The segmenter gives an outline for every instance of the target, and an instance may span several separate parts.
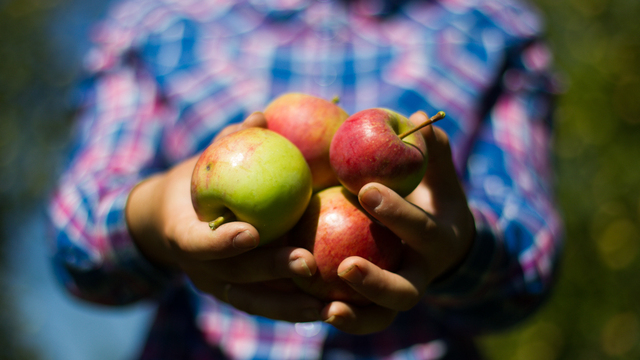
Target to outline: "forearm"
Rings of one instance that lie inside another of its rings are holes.
[[[164,172],[153,176],[141,182],[134,187],[130,193],[125,211],[125,216],[128,228],[134,242],[137,247],[144,256],[152,262],[159,265],[168,267],[173,264],[172,258],[166,250],[166,244],[163,238],[160,220],[160,204],[162,200],[164,183],[167,175]]]
[[[131,192],[125,209],[127,225],[134,242],[143,255],[156,265],[163,267],[176,268],[176,258],[170,240],[176,238],[176,232],[180,222],[193,221],[193,217],[187,216],[186,211],[192,210],[188,201],[190,197],[190,175],[198,157],[192,157],[169,170],[152,176],[138,184]],[[175,202],[179,201],[186,210],[179,215],[168,212],[174,209],[168,209],[163,205],[168,201],[172,201],[167,197],[172,197]]]

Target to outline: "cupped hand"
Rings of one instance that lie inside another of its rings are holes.
[[[395,272],[383,270],[365,259],[356,256],[345,259],[338,268],[338,275],[353,288],[372,301],[371,305],[358,307],[344,302],[332,302],[323,309],[322,317],[328,323],[345,332],[360,334],[381,331],[391,324],[399,311],[408,310],[418,304],[430,283],[454,271],[465,258],[471,247],[475,233],[475,224],[452,160],[450,145],[446,133],[435,126],[429,126],[421,130],[427,142],[428,156],[428,170],[421,184],[405,199],[383,185],[376,183],[367,184],[359,191],[359,200],[365,210],[399,236],[406,245],[401,267]],[[417,126],[428,118],[422,111],[412,115],[410,118]]]
[[[192,205],[190,191],[191,175],[198,157],[193,157],[177,165],[168,171],[154,176],[142,182],[131,192],[126,210],[128,226],[135,242],[143,254],[156,264],[174,268],[185,273],[197,288],[248,313],[274,319],[299,322],[320,320],[320,312],[324,304],[310,296],[299,292],[289,279],[298,276],[310,276],[316,271],[316,263],[311,253],[305,249],[274,245],[257,247],[259,243],[259,234],[252,225],[239,221],[227,223],[212,231],[207,223],[199,220]],[[262,113],[253,113],[242,123],[228,126],[213,140],[244,128],[257,126],[264,127],[266,122]]]

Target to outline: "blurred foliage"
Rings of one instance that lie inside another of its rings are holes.
[[[0,2],[0,246],[0,264],[4,269],[8,255],[5,251],[9,230],[8,217],[34,208],[50,189],[58,165],[55,154],[61,154],[69,133],[70,118],[65,105],[66,92],[77,69],[63,65],[64,57],[57,57],[49,35],[49,22],[53,10],[66,4],[64,0],[14,0]],[[11,301],[11,294],[1,292],[0,300],[0,359],[39,359],[37,350],[25,346],[22,337],[26,330]],[[1,283],[6,290],[7,279],[1,277]],[[29,239],[34,242],[43,239]]]
[[[41,198],[51,184],[51,176],[57,166],[50,156],[65,145],[68,134],[70,117],[65,111],[66,92],[78,69],[64,65],[65,57],[56,55],[56,49],[48,37],[51,11],[64,4],[65,0],[12,0],[0,5],[0,86],[0,187],[0,195],[3,199],[3,209],[19,206]]]
[[[581,360],[610,359],[640,359],[640,281],[636,280],[640,272],[640,20],[640,2],[636,0],[534,0],[546,18],[549,42],[554,51],[557,67],[565,79],[566,91],[560,96],[556,117],[556,131],[555,154],[557,166],[557,199],[563,213],[566,229],[566,246],[557,285],[548,303],[535,315],[521,326],[506,333],[486,337],[481,341],[491,359],[536,360],[572,359]]]
[[[635,280],[640,271],[640,20],[640,0],[534,0],[547,18],[548,38],[556,56],[556,63],[566,81],[566,91],[558,100],[555,152],[557,165],[558,199],[566,223],[566,247],[557,285],[548,303],[521,326],[504,333],[483,337],[481,344],[491,359],[501,360],[606,359],[640,359],[640,281]],[[50,41],[50,20],[56,10],[63,8],[72,0],[0,0],[0,145],[0,229],[7,229],[6,214],[29,210],[48,193],[69,133],[70,116],[65,103],[70,86],[79,68]],[[20,319],[15,318],[6,294],[0,294],[0,359],[35,359],[38,355],[20,344]],[[6,242],[6,233],[0,231],[0,245]]]

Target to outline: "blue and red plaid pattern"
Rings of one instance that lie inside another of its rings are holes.
[[[551,141],[552,82],[549,76],[551,56],[542,40],[540,19],[531,8],[515,0],[469,0],[393,1],[391,7],[375,1],[252,0],[246,1],[206,0],[141,0],[121,2],[93,34],[96,45],[87,57],[86,66],[91,76],[79,87],[78,102],[81,110],[71,160],[49,207],[54,236],[54,262],[57,275],[70,291],[83,299],[106,304],[123,304],[152,297],[161,302],[160,311],[142,357],[148,359],[214,359],[218,358],[297,359],[336,358],[417,359],[472,358],[467,335],[512,324],[531,313],[549,291],[562,244],[562,225],[553,202],[553,176],[549,156]],[[421,109],[429,114],[445,109],[448,120],[438,123],[449,134],[455,163],[463,182],[477,225],[477,237],[470,256],[456,273],[430,288],[423,304],[401,315],[387,331],[367,336],[348,336],[322,323],[294,324],[250,316],[193,290],[180,276],[154,267],[138,252],[129,235],[123,212],[130,189],[147,175],[164,170],[205,148],[220,129],[264,108],[272,98],[294,90],[330,99],[339,95],[341,107],[350,113],[373,107],[386,107],[408,115]]]

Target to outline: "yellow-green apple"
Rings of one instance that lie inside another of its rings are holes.
[[[414,190],[423,178],[426,171],[428,156],[425,140],[420,132],[414,132],[403,138],[399,135],[415,127],[406,117],[391,110],[382,108],[374,108],[360,111],[350,116],[341,126],[335,134],[330,145],[330,163],[341,184],[354,194],[358,194],[361,187],[370,182],[378,182],[390,188],[402,196],[406,196]]]
[[[311,169],[314,192],[335,185],[339,183],[329,163],[329,148],[333,135],[349,115],[334,102],[302,93],[287,93],[276,98],[265,108],[264,112],[268,128],[284,136],[296,145],[300,149]]]
[[[305,213],[296,225],[287,235],[289,245],[302,247],[312,252],[317,264],[317,272],[310,278],[297,278],[293,280],[300,289],[324,301],[343,301],[359,305],[364,305],[370,302],[344,282],[338,275],[337,268],[343,260],[351,256],[359,256],[384,269],[392,271],[399,265],[403,244],[399,237],[382,225],[372,219],[360,205],[357,198],[341,186],[336,186],[321,191],[314,194]]]
[[[267,129],[259,128],[248,128],[223,137],[209,146],[200,156],[193,171],[191,182],[191,194],[193,206],[200,220],[208,222],[213,229],[222,224],[235,219],[252,224],[258,230],[261,246],[283,235],[293,227],[305,211],[312,193],[310,170],[301,153],[295,145],[281,135]]]

